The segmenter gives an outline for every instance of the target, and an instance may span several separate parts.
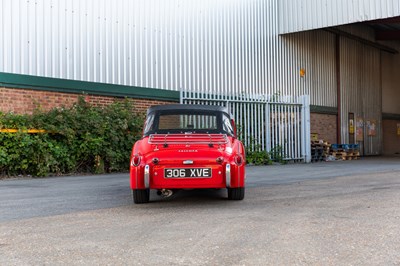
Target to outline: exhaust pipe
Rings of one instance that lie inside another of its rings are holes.
[[[163,190],[158,190],[157,193],[157,195],[164,197],[162,198],[167,198],[173,195],[173,191],[169,189],[161,189]]]

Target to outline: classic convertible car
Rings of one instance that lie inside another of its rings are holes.
[[[179,189],[222,188],[227,188],[228,198],[232,200],[243,200],[245,192],[245,151],[242,143],[237,139],[235,124],[227,109],[219,106],[199,105],[175,105],[167,105],[155,106],[148,109],[142,138],[134,144],[131,155],[130,172],[130,183],[133,194],[134,203],[148,203],[150,198],[150,189],[157,189],[157,194],[166,197],[170,196]]]

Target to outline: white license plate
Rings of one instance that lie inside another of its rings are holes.
[[[213,175],[212,174],[211,168],[168,168],[164,169],[164,177],[167,178],[209,178]]]

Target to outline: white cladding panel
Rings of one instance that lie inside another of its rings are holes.
[[[400,16],[400,0],[338,0],[334,1],[330,0],[279,0],[279,6],[280,28],[278,33],[289,33],[334,26],[365,21],[373,20],[391,17]]]
[[[311,104],[336,107],[336,87],[334,62],[334,35],[323,31],[316,31],[283,36],[278,35],[278,0],[228,0],[220,1],[202,0],[150,0],[146,1],[116,0],[1,0],[0,5],[0,72],[6,72],[60,78],[176,90],[183,88],[198,91],[216,93],[286,95],[298,96],[305,94],[311,94]],[[299,73],[302,68],[307,72],[302,78]]]

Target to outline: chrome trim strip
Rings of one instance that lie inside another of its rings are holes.
[[[228,162],[226,165],[225,177],[226,179],[226,187],[229,188],[231,187],[231,166]]]
[[[183,162],[184,165],[189,165],[193,164],[193,160],[186,160],[184,161]]]
[[[149,165],[145,165],[144,172],[144,185],[147,190],[149,188],[150,176],[150,169]]]
[[[135,177],[136,185],[136,189],[138,189],[138,167],[135,167]]]

